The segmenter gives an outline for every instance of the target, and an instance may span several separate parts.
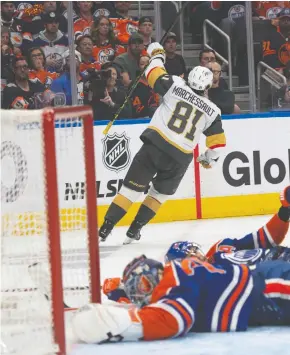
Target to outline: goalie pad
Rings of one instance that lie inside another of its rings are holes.
[[[79,309],[74,315],[71,322],[72,331],[77,342],[90,343],[97,343],[118,342],[123,340],[128,341],[136,341],[143,337],[143,330],[141,321],[137,314],[137,310],[135,307],[128,309],[121,307],[115,307],[114,305],[90,304]]]

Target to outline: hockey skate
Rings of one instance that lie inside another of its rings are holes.
[[[123,245],[125,245],[129,244],[133,241],[136,240],[136,241],[140,240],[141,236],[140,231],[144,225],[137,221],[134,221],[129,228],[126,234],[127,237],[123,243]]]
[[[104,242],[107,238],[109,234],[110,234],[114,227],[114,223],[110,221],[107,219],[106,218],[99,231],[99,233],[100,241]]]
[[[290,208],[290,186],[288,186],[281,192],[280,196],[280,200],[283,207],[287,207]]]

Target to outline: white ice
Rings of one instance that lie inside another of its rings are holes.
[[[101,278],[120,276],[125,265],[138,255],[144,254],[148,257],[155,258],[162,260],[170,244],[175,241],[190,240],[199,243],[205,251],[215,242],[222,238],[228,237],[239,238],[248,233],[256,230],[268,221],[271,216],[260,216],[256,217],[248,217],[206,220],[157,224],[150,224],[144,228],[141,240],[130,245],[122,246],[125,237],[126,227],[116,228],[106,242],[101,245]],[[290,327],[265,327],[253,329],[243,333],[232,333],[216,334],[212,333],[194,334],[178,339],[150,342],[142,342],[96,345],[76,345],[70,355],[106,355],[110,354],[121,355],[136,354],[140,355],[147,354],[202,355],[290,355]],[[289,231],[283,245],[290,245],[290,233]]]

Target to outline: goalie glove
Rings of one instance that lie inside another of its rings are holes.
[[[120,303],[131,303],[124,290],[124,285],[120,278],[108,278],[104,280],[104,281],[102,289],[104,294],[108,297],[109,300],[114,301]]]
[[[197,158],[197,162],[198,162],[204,167],[202,168],[208,169],[212,168],[217,162],[219,158],[219,153],[211,149],[209,149],[207,150]]]
[[[113,305],[95,304],[89,304],[79,309],[74,315],[71,321],[72,332],[74,335],[75,342],[96,343],[119,342],[123,340],[130,341],[130,340],[135,341],[143,337],[143,330],[141,321],[137,314],[138,310],[135,307],[128,310],[122,307]]]
[[[165,51],[162,45],[157,42],[154,42],[150,44],[147,49],[147,53],[148,53],[151,59],[151,61],[154,59],[161,59],[164,64],[165,62],[165,57],[166,59]]]

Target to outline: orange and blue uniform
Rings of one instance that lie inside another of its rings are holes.
[[[253,281],[249,269],[245,266],[229,265],[224,268],[200,261],[195,257],[184,259],[181,263],[173,261],[165,265],[163,278],[153,291],[150,304],[140,309],[131,310],[135,313],[135,317],[142,324],[144,340],[172,338],[184,335],[190,331],[199,332],[225,332],[246,330],[251,309],[251,295],[253,287]]]

